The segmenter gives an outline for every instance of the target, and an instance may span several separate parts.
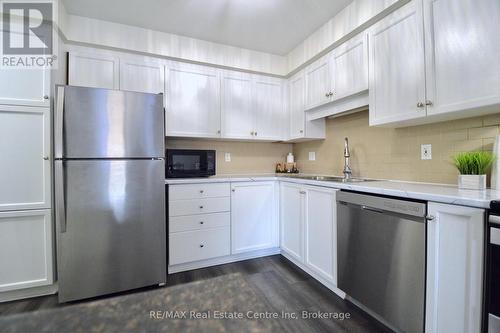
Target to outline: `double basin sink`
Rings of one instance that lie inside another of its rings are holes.
[[[294,176],[294,178],[309,180],[322,181],[338,182],[347,183],[355,183],[371,181],[375,181],[376,180],[357,178],[350,178],[346,179],[342,177],[326,176]]]

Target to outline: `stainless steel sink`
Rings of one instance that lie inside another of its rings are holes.
[[[354,178],[344,179],[343,177],[323,176],[295,176],[295,178],[303,179],[307,180],[326,181],[336,182],[353,183],[362,182],[373,181],[375,181],[370,179]]]

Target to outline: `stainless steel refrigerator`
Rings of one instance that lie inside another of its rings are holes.
[[[164,131],[163,95],[140,93],[72,86],[58,86],[54,122],[54,152],[55,206],[57,241],[57,267],[60,302],[82,299],[166,282],[166,247]]]

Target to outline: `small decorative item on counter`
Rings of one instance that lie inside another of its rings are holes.
[[[294,160],[294,155],[290,152],[287,156],[287,164],[292,163],[296,162]]]
[[[453,158],[454,163],[460,173],[458,177],[458,187],[461,189],[465,189],[482,190],[486,189],[486,175],[492,164],[495,159],[494,155],[489,152],[479,151],[477,152],[465,152],[456,154]]]
[[[276,166],[276,173],[299,173],[299,171],[295,162],[293,163],[277,163]]]

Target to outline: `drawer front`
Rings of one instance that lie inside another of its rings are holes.
[[[173,233],[169,235],[169,265],[173,265],[212,258],[229,255],[230,253],[230,228],[228,227],[221,228]]]
[[[169,200],[174,200],[197,199],[215,197],[226,197],[230,196],[230,183],[217,183],[215,184],[196,184],[174,185],[169,185]]]
[[[169,217],[169,233],[186,231],[197,230],[204,230],[208,228],[225,227],[230,227],[230,215],[229,211],[224,213],[205,214],[182,216]]]
[[[230,211],[230,197],[224,197],[222,198],[210,198],[204,199],[182,200],[177,200],[175,201],[169,200],[169,216],[178,216],[198,214],[205,214],[210,213],[225,212]]]

